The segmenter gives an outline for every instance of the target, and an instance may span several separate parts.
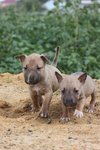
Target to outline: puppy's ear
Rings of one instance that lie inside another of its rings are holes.
[[[46,57],[48,56],[42,55],[40,56],[44,63],[48,63],[49,61],[50,60]]]
[[[17,58],[15,59],[19,59],[21,62],[25,62],[24,61],[26,57],[26,55],[19,55],[15,57]]]
[[[83,84],[84,84],[87,77],[87,75],[88,74],[84,73],[83,74],[79,76],[78,80]]]
[[[58,72],[55,72],[56,77],[59,83],[62,83],[60,82],[64,79],[63,78]]]

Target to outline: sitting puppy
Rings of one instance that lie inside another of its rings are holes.
[[[54,92],[59,88],[59,84],[57,79],[55,75],[55,71],[56,72],[60,74],[61,74],[59,70],[55,67],[57,64],[57,60],[58,56],[59,48],[57,48],[56,51],[54,59],[52,65],[48,65],[47,63],[48,61],[47,57],[43,55],[35,54],[34,53],[28,56],[26,55],[17,56],[16,58],[18,58],[21,62],[23,66],[23,69],[25,81],[29,86],[30,95],[33,103],[33,110],[34,112],[39,110],[40,109],[39,115],[42,117],[47,117],[48,115],[48,111],[51,99],[52,99],[53,93]]]
[[[91,95],[91,100],[89,108],[88,107],[89,112],[93,112],[94,110],[95,100],[96,94],[96,90],[95,85],[92,78],[85,73],[80,72],[74,73],[70,75],[67,75],[63,76],[57,72],[55,72],[55,74],[57,78],[60,85],[61,94],[62,104],[63,114],[60,120],[62,122],[68,122],[66,121],[70,120],[69,112],[69,108],[75,106],[76,106],[76,108],[74,114],[77,117],[81,117],[79,118],[83,117],[83,108],[86,102],[86,98]]]

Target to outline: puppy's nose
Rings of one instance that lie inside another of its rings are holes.
[[[74,105],[73,100],[71,99],[67,100],[64,100],[64,105],[66,106],[70,106]]]
[[[39,81],[40,80],[36,77],[32,78],[30,78],[30,84],[37,84]]]

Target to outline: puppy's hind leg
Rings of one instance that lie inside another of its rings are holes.
[[[95,102],[96,96],[96,92],[94,91],[91,95],[91,99],[90,104],[88,110],[88,112],[93,113],[94,111]]]

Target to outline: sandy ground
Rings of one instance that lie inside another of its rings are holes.
[[[84,117],[80,119],[76,119],[75,117],[71,116],[71,121],[66,124],[61,124],[59,123],[59,119],[61,115],[61,108],[60,97],[59,92],[56,92],[53,97],[50,107],[50,115],[53,121],[49,124],[47,119],[37,118],[36,120],[36,114],[32,114],[31,109],[31,102],[29,94],[27,85],[24,83],[23,76],[22,74],[14,75],[12,75],[8,73],[4,74],[1,74],[0,77],[0,150],[55,150],[100,150],[100,80],[95,80],[95,81],[97,85],[97,98],[96,102],[95,111],[92,115],[87,112],[87,105],[84,109]],[[87,104],[89,103],[89,99],[87,99]],[[71,110],[71,114],[72,114],[74,110]]]

